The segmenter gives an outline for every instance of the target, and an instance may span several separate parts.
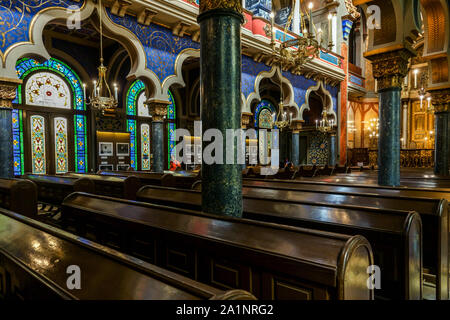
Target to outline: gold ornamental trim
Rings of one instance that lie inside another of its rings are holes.
[[[242,112],[241,115],[241,127],[245,129],[250,123],[252,118],[253,118],[253,114],[251,113],[246,112]]]
[[[18,83],[12,82],[6,82],[0,81],[0,107],[3,108],[11,108],[13,107],[12,102],[16,97],[16,90]]]
[[[408,62],[411,57],[415,56],[415,52],[407,49],[398,50],[365,57],[371,61],[372,61],[373,73],[374,78],[378,80],[378,90],[395,87],[401,88],[404,78],[408,72]]]
[[[241,14],[243,13],[242,2],[241,0],[200,0],[200,5],[199,10],[200,14],[211,10],[218,9],[230,9],[237,12],[237,13]]]
[[[431,97],[432,95],[432,100],[431,100],[434,107],[435,112],[449,112],[450,110],[450,88],[446,88],[448,89],[430,91]]]
[[[167,109],[168,103],[166,102],[154,101],[146,103],[149,109],[149,113],[150,113],[152,117],[152,121],[163,121],[164,119],[167,115]]]

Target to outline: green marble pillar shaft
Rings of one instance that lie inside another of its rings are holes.
[[[243,21],[241,1],[201,0],[198,21],[200,25],[200,32],[201,56],[200,60],[201,70],[201,90],[202,128],[203,132],[211,128],[220,130],[225,140],[227,129],[241,129],[241,25]],[[206,164],[203,158],[202,171],[202,210],[213,214],[242,217],[242,167],[239,163],[229,164],[225,163],[227,144],[233,148],[235,156],[238,150],[236,142],[224,141],[223,146],[224,164]],[[203,151],[207,145],[211,142],[203,142]]]
[[[396,87],[381,90],[379,90],[379,129],[378,152],[378,168],[379,166],[378,181],[379,185],[388,186],[400,186],[400,119],[401,97],[401,89]]]
[[[299,144],[299,132],[293,131],[292,136],[292,156],[291,160],[294,166],[298,166],[299,164],[299,160],[300,156],[299,151],[300,153]]]
[[[151,146],[153,157],[153,172],[163,173],[164,169],[164,146],[163,142],[164,134],[163,130],[164,128],[164,121],[153,121],[151,125]]]
[[[440,175],[449,176],[449,147],[450,129],[449,125],[450,117],[450,112],[446,111],[441,112],[436,112],[435,115],[435,166],[434,171],[436,175]]]
[[[13,149],[12,138],[12,109],[8,108],[0,107],[0,178],[14,178],[14,173]]]
[[[402,48],[397,50],[381,53],[377,51],[365,53],[365,57],[372,61],[372,65],[373,75],[378,84],[379,110],[379,128],[378,151],[378,181],[379,185],[388,186],[400,186],[400,121],[401,99],[401,91],[403,79],[408,72],[408,66],[410,58],[418,55],[406,42]]]
[[[330,135],[329,144],[330,144],[329,149],[329,160],[328,164],[331,166],[335,166],[336,165],[337,151],[336,139],[336,135],[337,134],[333,133]]]

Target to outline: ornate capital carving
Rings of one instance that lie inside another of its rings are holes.
[[[435,112],[449,112],[450,110],[450,88],[446,88],[448,89],[436,90],[430,91],[431,97],[432,95],[432,99],[431,101],[434,107]]]
[[[302,120],[292,120],[291,124],[290,125],[291,130],[293,130],[293,133],[299,133],[299,132],[302,128],[304,121]]]
[[[240,0],[200,0],[200,14],[210,10],[219,9],[229,9],[235,11],[240,14],[242,14],[243,9],[242,8],[242,1]]]
[[[406,75],[408,71],[408,62],[411,57],[415,56],[414,52],[408,49],[402,49],[368,56],[365,57],[371,61],[372,61],[373,75],[378,81],[378,90],[395,87],[402,88],[403,79]]]
[[[251,119],[252,119],[253,115],[252,113],[244,112],[241,115],[241,124],[242,128],[246,128],[250,123]]]
[[[167,115],[167,108],[168,104],[167,102],[159,101],[147,101],[146,104],[148,105],[149,113],[150,113],[152,117],[152,121],[163,121],[163,120]]]
[[[5,108],[12,108],[12,102],[16,97],[16,89],[18,84],[16,83],[12,83],[0,80],[0,107]]]

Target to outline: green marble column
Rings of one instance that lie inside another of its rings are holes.
[[[292,155],[291,160],[294,166],[298,166],[299,164],[299,156],[300,158],[299,151],[300,153],[299,144],[299,132],[297,131],[293,131],[292,134]]]
[[[400,120],[401,98],[401,90],[403,79],[407,73],[409,59],[416,54],[412,49],[401,49],[395,51],[373,54],[368,53],[364,56],[372,61],[373,73],[374,77],[378,82],[379,108],[379,119],[378,164],[379,168],[378,175],[378,184],[385,186],[400,186]]]
[[[13,146],[12,141],[12,109],[3,107],[0,107],[0,178],[13,178],[14,176]]]
[[[330,134],[329,143],[329,160],[328,164],[331,166],[335,166],[336,164],[337,152],[336,137],[336,133],[332,133]]]
[[[200,29],[201,56],[200,60],[201,70],[201,92],[202,126],[203,132],[211,128],[220,130],[225,139],[227,129],[241,129],[241,25],[243,21],[241,0],[200,0],[200,14],[198,18]],[[224,164],[206,164],[203,158],[202,171],[202,210],[213,214],[242,217],[242,166],[237,163],[231,164],[225,164],[226,144],[233,146],[235,156],[237,152],[237,144],[224,141],[223,146]],[[203,150],[210,143],[203,141]]]
[[[431,91],[433,105],[435,109],[435,166],[434,171],[436,175],[445,176],[450,176],[450,102],[450,89],[442,89],[435,91]]]
[[[14,178],[14,169],[13,146],[12,123],[12,109],[13,107],[12,102],[16,96],[16,88],[18,84],[18,80],[4,81],[6,80],[0,80],[0,178]]]
[[[153,158],[153,162],[152,171],[155,172],[162,173],[164,170],[164,161],[165,157],[164,152],[164,120],[167,114],[167,107],[168,103],[163,101],[153,101],[147,103],[149,107],[149,111],[152,116],[151,133],[151,147]]]

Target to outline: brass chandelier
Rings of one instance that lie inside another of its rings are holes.
[[[322,120],[318,121],[317,119],[316,122],[316,129],[323,133],[327,133],[331,132],[335,130],[336,124],[335,120],[333,119],[330,120],[328,117],[328,114],[326,110],[325,109],[322,113]]]
[[[98,80],[93,81],[94,86],[90,98],[90,102],[87,104],[94,108],[99,110],[103,112],[108,109],[113,109],[117,107],[118,103],[118,98],[117,93],[118,87],[114,84],[115,94],[113,97],[111,90],[106,80],[107,67],[104,66],[103,49],[103,38],[102,15],[102,0],[99,0],[99,9],[100,35],[100,65],[98,68]]]
[[[284,40],[280,43],[275,42],[274,13],[270,13],[271,19],[271,38],[272,58],[274,62],[280,66],[280,85],[281,97],[279,105],[278,115],[273,115],[275,125],[281,130],[287,127],[292,120],[292,113],[288,120],[287,114],[284,110],[283,100],[282,74],[283,68],[294,73],[299,73],[303,70],[304,65],[319,56],[319,52],[321,47],[321,40],[316,39],[314,35],[315,26],[313,22],[312,13],[313,5],[311,1],[308,6],[310,13],[303,13],[300,4],[299,8],[300,14],[300,25],[303,31],[302,36],[292,39],[286,40],[287,31],[291,24],[294,14],[294,10],[291,11],[284,29]],[[309,24],[309,31],[307,31],[304,17],[308,16]],[[331,33],[331,19],[329,16],[329,33]],[[291,0],[291,8],[294,8],[294,0]],[[329,46],[332,49],[333,44],[330,39]],[[321,31],[317,35],[321,39]]]

